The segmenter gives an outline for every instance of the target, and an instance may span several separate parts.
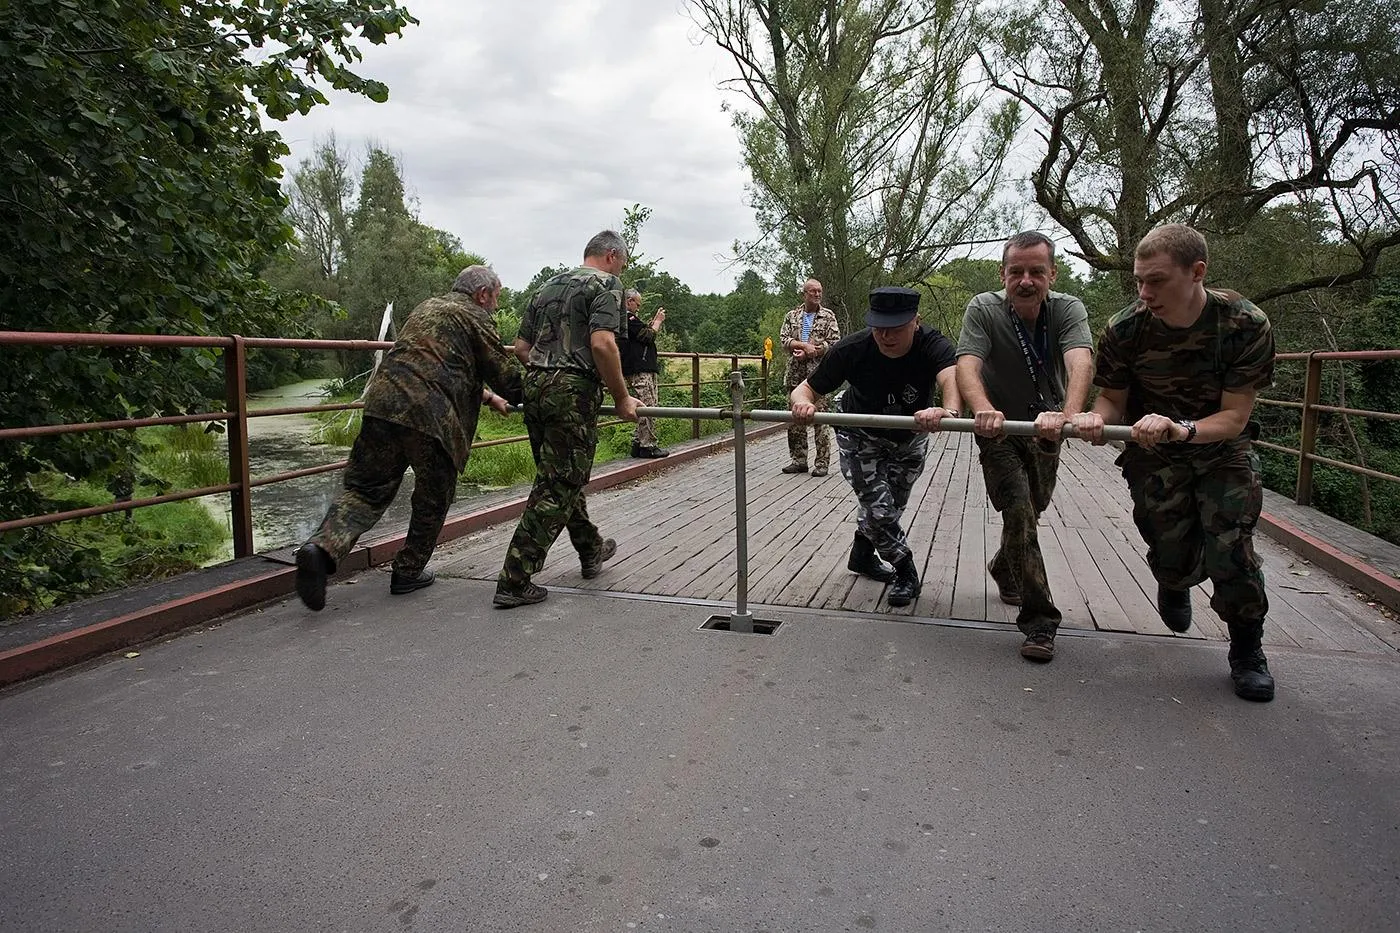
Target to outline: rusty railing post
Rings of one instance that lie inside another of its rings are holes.
[[[1316,357],[1317,350],[1308,355],[1306,379],[1304,389],[1301,427],[1300,456],[1294,500],[1300,505],[1310,505],[1313,491],[1313,462],[1310,458],[1315,453],[1319,414],[1315,407],[1320,401],[1322,374],[1322,361]]]
[[[760,358],[760,381],[762,397],[762,407],[766,407],[770,404],[769,395],[769,360],[765,357]]]
[[[701,374],[700,359],[698,353],[692,353],[692,408],[701,408],[701,388],[700,384]],[[699,439],[701,435],[700,418],[692,419],[692,439]]]
[[[250,472],[248,448],[246,373],[246,350],[242,336],[232,335],[232,347],[226,349],[224,359],[226,398],[226,410],[235,415],[229,419],[227,433],[229,465],[229,482],[237,487],[230,492],[234,557],[247,557],[254,554],[252,523]]]

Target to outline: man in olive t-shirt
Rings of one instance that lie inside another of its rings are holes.
[[[1111,319],[1099,344],[1095,382],[1102,390],[1092,410],[1073,419],[1079,436],[1103,444],[1103,424],[1132,424],[1133,442],[1118,459],[1134,499],[1134,520],[1149,548],[1147,560],[1158,583],[1158,609],[1167,627],[1182,633],[1191,625],[1190,589],[1208,577],[1213,583],[1212,607],[1226,623],[1230,637],[1229,661],[1235,694],[1245,699],[1264,702],[1273,699],[1275,686],[1260,642],[1268,606],[1260,560],[1252,545],[1252,533],[1261,511],[1262,486],[1247,430],[1258,390],[1272,384],[1274,345],[1270,324],[1262,311],[1236,293],[1205,288],[1207,245],[1203,235],[1188,226],[1173,224],[1152,229],[1136,247],[1134,269],[1140,300]]]
[[[974,412],[974,426],[988,497],[1002,517],[1001,545],[988,567],[1003,602],[1020,606],[1016,624],[1025,637],[1019,652],[1026,659],[1046,663],[1054,658],[1054,640],[1062,616],[1051,595],[1037,534],[1038,517],[1048,506],[1055,486],[1064,424],[1084,408],[1092,374],[1092,350],[1086,310],[1079,298],[1051,291],[1057,274],[1053,241],[1038,232],[1022,232],[1010,238],[1004,247],[1001,274],[1005,289],[978,295],[968,304],[958,345],[957,377],[963,401]],[[1039,433],[1034,437],[1006,436],[1001,429],[1006,420],[1035,422]]]

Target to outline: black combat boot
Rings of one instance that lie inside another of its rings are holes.
[[[1262,623],[1232,623],[1227,623],[1231,639],[1231,646],[1228,654],[1231,670],[1231,677],[1236,695],[1244,699],[1259,702],[1272,701],[1275,693],[1275,682],[1269,671],[1266,657],[1261,647],[1262,633]]]
[[[907,556],[894,565],[895,578],[888,588],[887,599],[891,606],[900,607],[910,605],[920,594],[921,586],[912,556]]]
[[[1192,609],[1190,599],[1190,590],[1172,590],[1158,584],[1157,604],[1160,615],[1165,625],[1173,632],[1184,633],[1190,628],[1192,621]]]
[[[879,557],[869,539],[859,532],[856,532],[848,563],[848,570],[868,577],[879,582],[888,583],[895,579],[895,572],[893,567]]]

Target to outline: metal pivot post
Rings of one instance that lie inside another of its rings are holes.
[[[730,616],[730,632],[753,633],[753,617],[747,606],[747,543],[745,430],[743,404],[745,395],[745,389],[742,372],[736,369],[730,373],[729,383],[731,396],[734,439],[736,539],[736,605]]]

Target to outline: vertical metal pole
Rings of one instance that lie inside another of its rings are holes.
[[[753,633],[753,618],[747,606],[747,542],[745,425],[743,415],[743,406],[745,390],[742,372],[735,368],[730,375],[730,389],[733,417],[734,441],[736,540],[736,605],[730,617],[730,632]]]
[[[769,361],[765,356],[760,362],[761,395],[762,399],[761,407],[768,407],[770,403],[769,394]]]
[[[1317,359],[1315,351],[1308,356],[1306,378],[1304,391],[1301,427],[1300,458],[1294,500],[1301,505],[1310,505],[1313,489],[1313,462],[1309,457],[1315,453],[1319,414],[1315,407],[1320,401],[1322,374],[1322,361]]]
[[[251,508],[251,493],[248,445],[246,377],[246,349],[242,336],[233,335],[233,345],[225,351],[224,362],[226,385],[226,410],[236,414],[228,422],[229,482],[237,487],[231,491],[232,534],[235,557],[248,557],[254,554]]]
[[[701,407],[701,370],[699,354],[692,354],[692,407],[697,408]],[[701,435],[700,419],[696,418],[692,420],[692,439],[699,439]]]

